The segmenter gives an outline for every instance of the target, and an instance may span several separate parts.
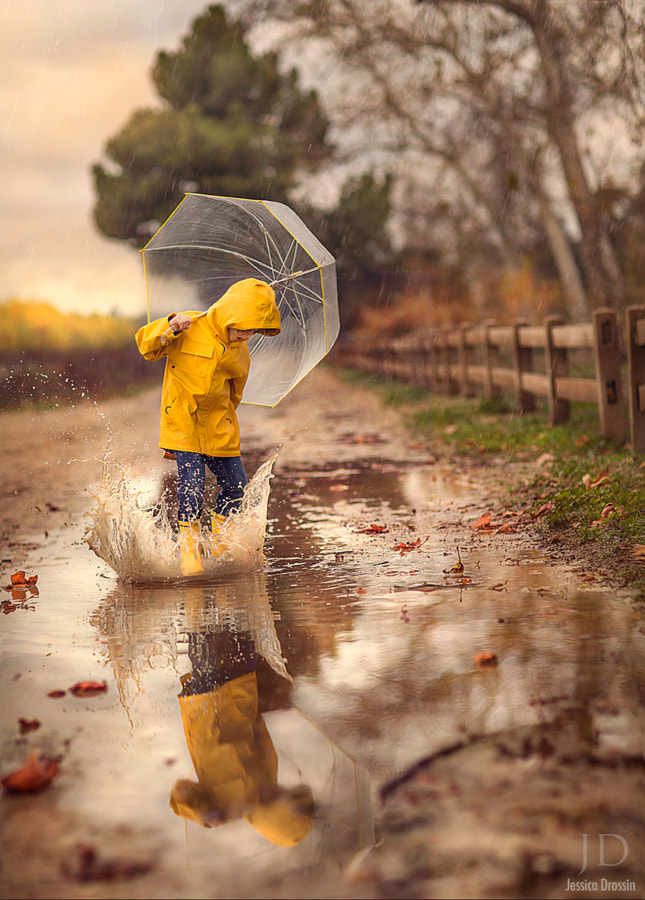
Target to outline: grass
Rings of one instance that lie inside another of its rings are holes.
[[[645,458],[633,455],[629,447],[609,442],[600,435],[597,408],[588,404],[573,404],[570,422],[556,426],[549,425],[547,405],[539,406],[533,414],[519,414],[507,400],[434,396],[427,391],[353,372],[341,371],[341,377],[377,391],[385,404],[400,409],[411,431],[421,439],[427,439],[445,453],[467,456],[482,461],[501,455],[514,462],[535,463],[541,456],[549,462],[536,468],[527,490],[527,511],[535,514],[546,537],[558,534],[578,543],[583,550],[593,550],[594,558],[604,560],[621,583],[634,591],[637,599],[645,604],[645,559],[634,556],[635,547],[645,546]]]

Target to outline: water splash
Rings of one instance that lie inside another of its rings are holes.
[[[83,539],[98,557],[107,563],[123,581],[144,583],[183,579],[181,568],[181,539],[173,532],[164,498],[151,510],[149,506],[149,494],[145,495],[128,476],[127,470],[113,473],[104,458],[103,479],[101,485],[88,491],[96,502],[87,515],[90,520]],[[191,582],[208,579],[218,575],[253,571],[263,567],[265,559],[263,551],[272,468],[280,450],[276,449],[258,469],[246,487],[241,512],[229,516],[215,537],[206,529],[202,529],[203,573],[189,578]]]

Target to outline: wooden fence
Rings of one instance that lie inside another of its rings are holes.
[[[534,409],[536,396],[548,399],[550,424],[559,424],[569,419],[571,402],[593,403],[598,406],[601,434],[618,443],[625,441],[628,418],[633,453],[645,453],[645,307],[630,307],[625,316],[625,354],[621,349],[618,315],[611,309],[597,309],[588,324],[569,325],[557,317],[547,317],[541,325],[531,325],[523,319],[505,327],[489,320],[478,326],[466,325],[398,338],[348,339],[337,344],[333,358],[342,365],[450,395],[499,397],[505,394],[514,396],[516,408],[525,413]]]

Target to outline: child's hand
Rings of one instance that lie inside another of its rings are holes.
[[[175,333],[183,332],[189,328],[192,320],[189,316],[181,314],[177,314],[169,319],[169,325]]]

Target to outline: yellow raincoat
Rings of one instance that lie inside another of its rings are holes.
[[[274,334],[280,333],[280,317],[273,290],[267,283],[254,279],[245,279],[232,285],[221,298],[205,312],[190,311],[185,313],[193,320],[190,327],[162,346],[161,337],[168,330],[170,316],[158,319],[139,329],[135,336],[139,351],[148,361],[167,357],[162,390],[160,448],[201,453],[210,456],[232,457],[240,455],[240,437],[236,409],[241,400],[250,365],[250,356],[246,341],[231,343],[228,337],[228,327],[244,330],[262,329]]]
[[[309,834],[312,825],[313,803],[310,789],[305,784],[290,790],[280,788],[278,784],[278,758],[265,723],[258,709],[257,678],[253,672],[237,678],[207,693],[179,697],[185,736],[198,782],[183,779],[175,783],[171,793],[170,806],[176,814],[206,826],[213,826],[242,817],[272,843],[282,846],[295,846]]]

